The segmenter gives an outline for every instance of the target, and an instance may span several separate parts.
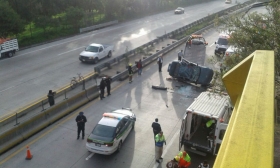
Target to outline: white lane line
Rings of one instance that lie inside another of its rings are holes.
[[[82,48],[85,48],[85,46],[81,47],[80,47],[70,50],[69,51],[58,54],[58,56],[71,52]]]
[[[85,160],[89,160],[95,153],[91,153]]]
[[[211,47],[216,43],[214,43],[209,46]]]
[[[0,93],[10,89],[15,87],[17,85],[13,85],[15,86],[12,86],[3,90],[0,90]]]
[[[163,148],[163,152],[162,156],[164,159],[164,157],[171,146],[175,140],[175,138],[177,138],[179,134],[179,131],[181,130],[177,129],[176,133],[174,135],[170,141],[171,142],[167,142],[168,146],[167,144],[165,148]],[[156,162],[154,166],[152,167],[154,168],[158,168],[159,164],[159,163]]]

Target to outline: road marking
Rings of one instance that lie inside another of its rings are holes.
[[[70,50],[69,51],[58,54],[58,56],[71,52],[82,48],[85,48],[85,46],[81,46],[83,47],[80,47]]]
[[[168,141],[168,146],[167,144],[164,150],[163,148],[163,152],[162,156],[164,159],[164,157],[171,146],[172,143],[173,145],[173,141],[174,142],[176,137],[179,135],[179,131],[180,131],[178,128],[174,135],[170,141],[169,143]],[[156,164],[152,167],[154,168],[158,168],[159,164],[160,163],[154,163]]]
[[[211,47],[216,43],[214,43],[209,46]]]
[[[85,160],[89,160],[95,153],[91,153]]]

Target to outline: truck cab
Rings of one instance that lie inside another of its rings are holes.
[[[192,152],[201,155],[205,156],[208,154],[217,155],[225,133],[232,111],[232,106],[230,102],[229,96],[225,95],[221,95],[216,93],[202,92],[186,110],[186,112],[182,120],[179,142],[180,142],[180,149],[184,144],[184,149],[189,152]]]

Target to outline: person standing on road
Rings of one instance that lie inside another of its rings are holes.
[[[154,134],[154,139],[156,135],[161,131],[161,127],[159,123],[158,122],[158,117],[157,119],[156,117],[155,122],[152,123],[153,132]]]
[[[182,49],[178,54],[178,61],[181,61],[182,57],[184,56],[183,51]]]
[[[55,104],[54,96],[56,93],[57,92],[52,92],[52,90],[49,90],[49,92],[47,96],[48,98],[49,105],[52,106]]]
[[[141,75],[142,71],[142,62],[140,58],[138,62],[137,61],[138,74],[139,75]]]
[[[83,115],[85,113],[81,112],[80,112],[78,116],[76,118],[77,125],[78,129],[77,134],[77,139],[79,139],[81,130],[82,132],[82,139],[84,139],[85,133],[84,134],[85,128],[85,123],[87,122],[87,118]]]
[[[132,77],[133,73],[132,68],[132,64],[130,63],[128,67],[128,71],[129,81],[130,84],[132,81]]]
[[[159,68],[159,72],[162,72],[161,68],[162,70],[163,57],[163,55],[162,55],[158,57],[157,63]]]
[[[99,89],[100,87],[100,98],[101,100],[106,97],[104,97],[104,92],[106,85],[105,81],[106,77],[102,77],[101,81],[100,82]]]
[[[105,81],[107,89],[107,96],[112,95],[110,94],[111,86],[111,81],[112,79],[111,78],[107,76]]]
[[[186,47],[191,48],[192,42],[192,37],[191,35],[188,39],[188,41],[186,43]]]
[[[155,156],[156,162],[160,163],[160,160],[159,162],[160,158],[162,161],[163,157],[162,159],[163,147],[164,142],[166,146],[166,141],[162,131],[159,132],[161,133],[158,133],[155,137],[155,142],[156,140],[155,147]]]

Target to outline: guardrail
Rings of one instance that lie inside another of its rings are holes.
[[[274,152],[274,116],[275,72],[275,60],[274,51],[257,50],[250,55],[223,76],[223,81],[225,85],[234,106],[233,112],[222,143],[213,168],[234,167],[240,167],[245,168],[260,167],[273,168]]]
[[[101,24],[96,25],[88,27],[82,28],[80,28],[80,33],[86,32],[89,31],[100,28],[108,26],[115,24],[119,23],[118,22],[118,20],[114,20],[116,21],[112,21]]]
[[[66,86],[58,90],[55,98],[57,102],[54,106],[46,108],[48,102],[46,97],[42,98],[28,106],[24,107],[23,109],[1,121],[0,122],[1,133],[0,138],[0,153],[2,153],[11,147],[19,143],[38,131],[79,107],[99,96],[99,89],[96,80],[98,73],[90,73],[85,77],[85,81],[79,86],[75,89],[72,90],[69,85]],[[236,6],[229,9],[214,14],[205,18],[200,19],[195,22],[173,31],[165,34],[161,36],[154,40],[126,53],[129,57],[130,56],[137,53],[139,48],[146,48],[153,45],[161,40],[171,37],[184,32],[188,29],[200,23],[205,22],[209,22],[208,26],[194,33],[200,33],[213,25],[211,19],[213,20],[218,13],[219,17],[221,14],[226,13],[235,8]],[[159,51],[143,60],[143,64],[144,66],[148,64],[157,58],[160,54],[164,54],[168,52],[179,45],[183,43],[187,40],[188,36],[187,36],[171,44]],[[126,58],[126,55],[122,55],[104,63],[100,65],[95,68],[95,72],[99,72],[120,61]],[[112,82],[116,81],[125,76],[127,76],[128,72],[126,69],[124,71],[112,77]],[[34,110],[34,108],[38,110],[34,113],[30,114],[30,111]],[[133,69],[135,69],[137,65],[133,65]],[[8,125],[10,128],[6,129]]]

